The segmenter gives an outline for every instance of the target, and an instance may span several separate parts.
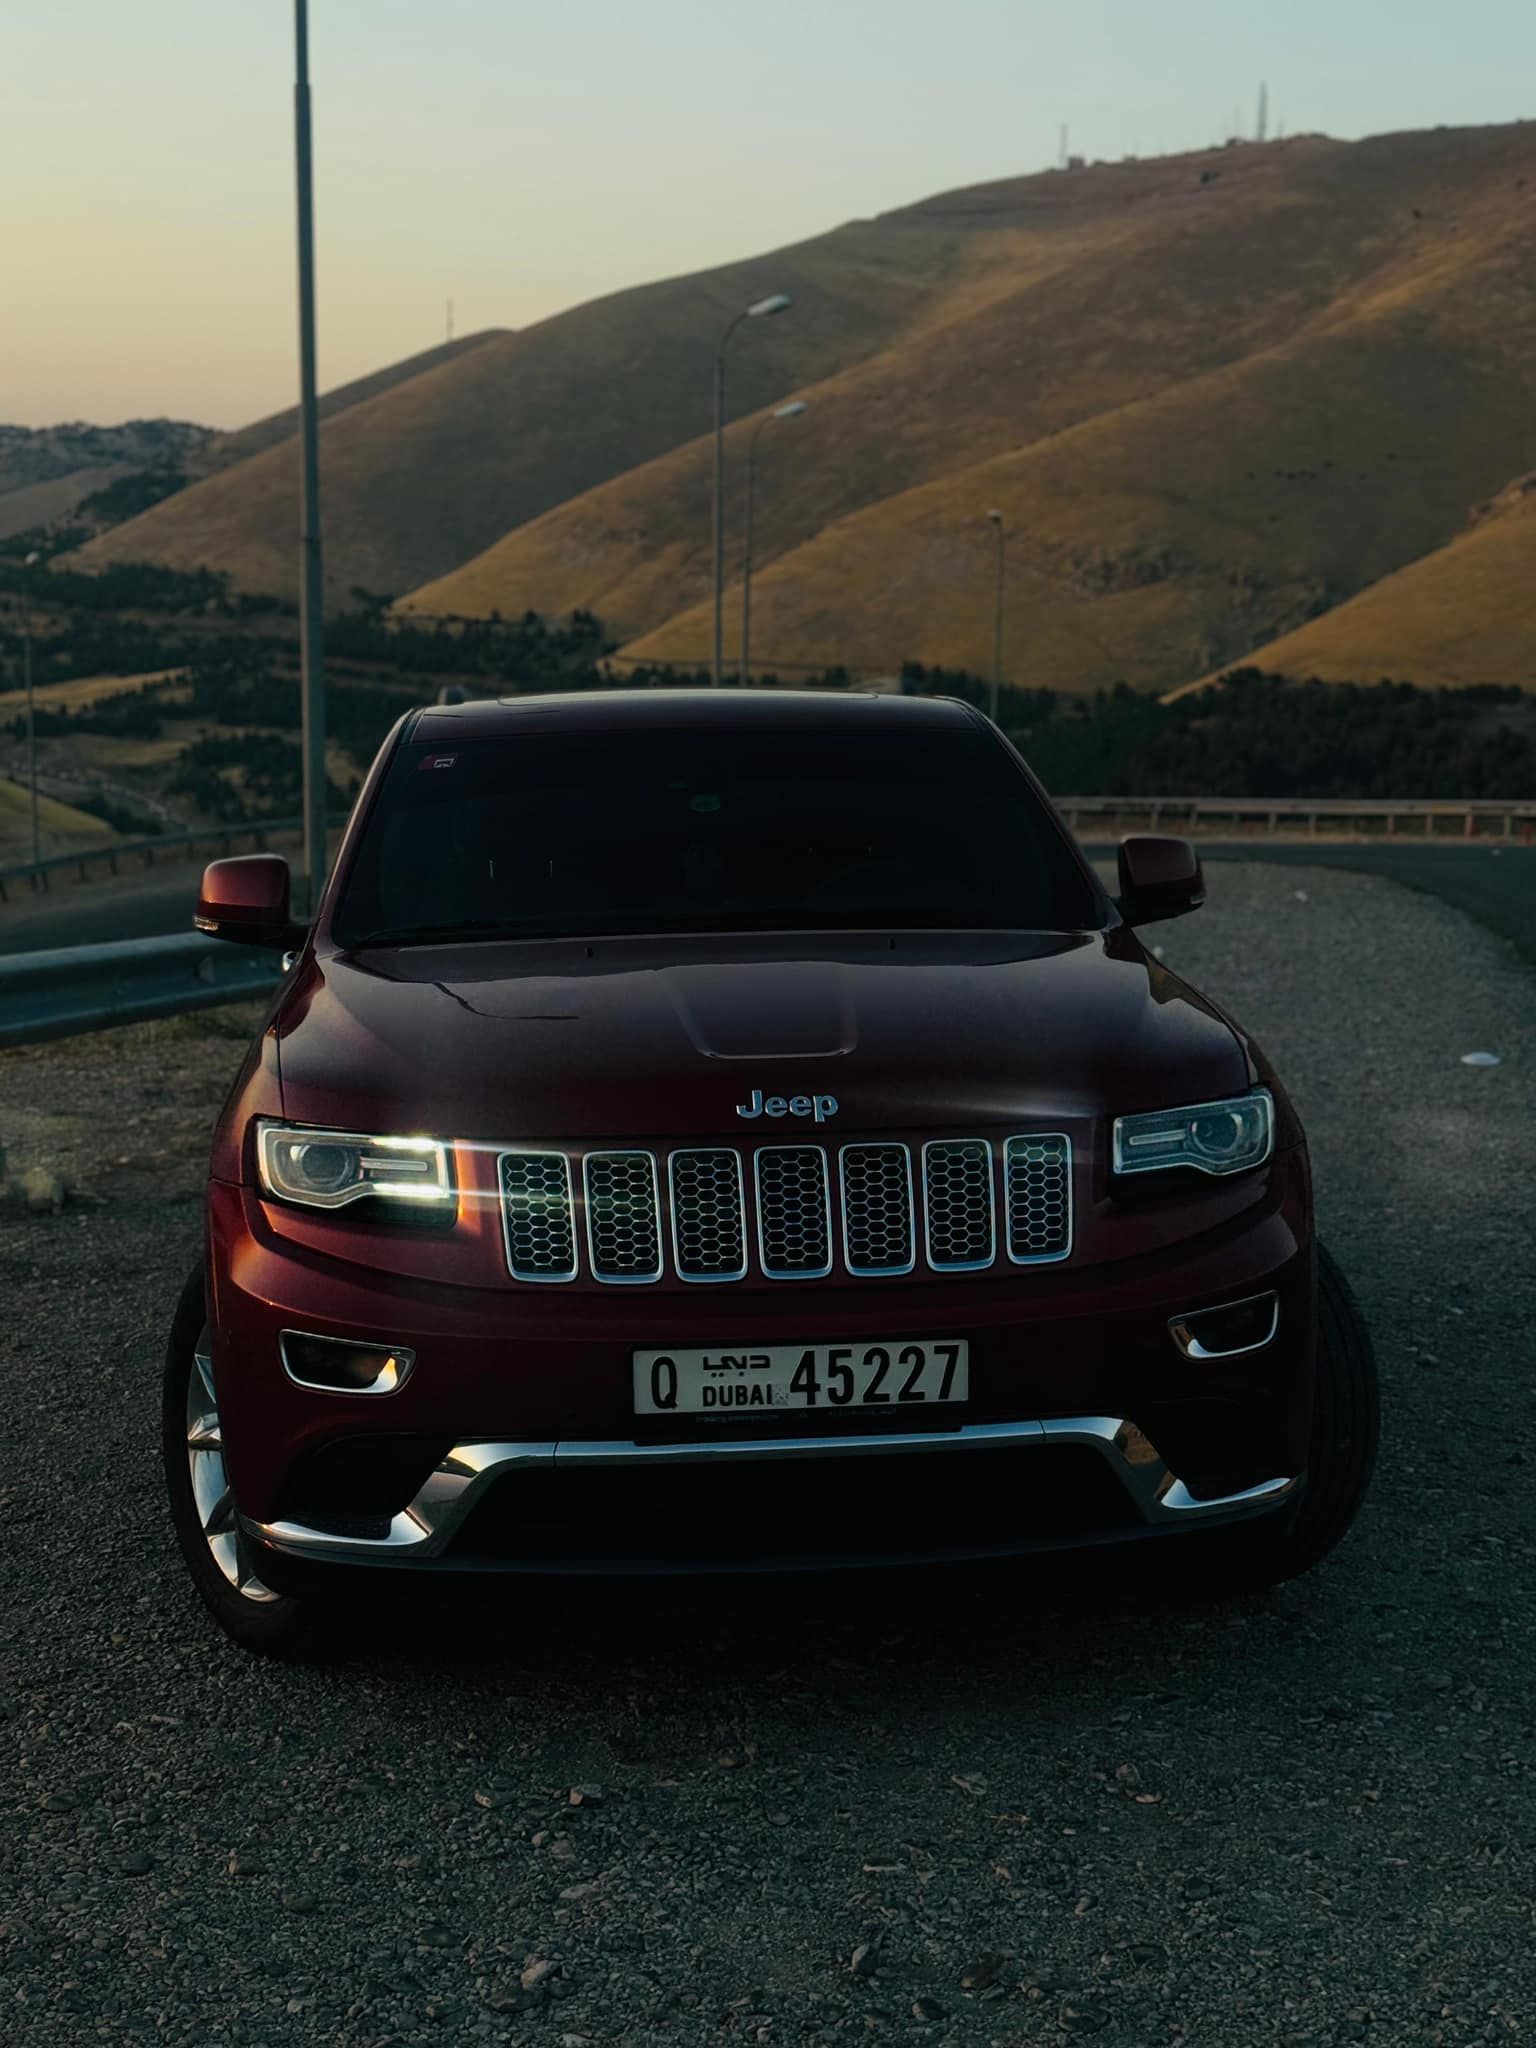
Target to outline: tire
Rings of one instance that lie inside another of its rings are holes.
[[[1364,1499],[1376,1462],[1379,1433],[1379,1382],[1369,1331],[1350,1286],[1328,1251],[1318,1246],[1316,1386],[1305,1490],[1296,1511],[1286,1520],[1210,1532],[1192,1540],[1202,1553],[1199,1569],[1205,1585],[1215,1592],[1258,1591],[1304,1575],[1330,1554],[1348,1532]]]
[[[167,1348],[162,1405],[162,1452],[172,1523],[189,1572],[200,1598],[228,1637],[245,1649],[277,1659],[312,1662],[334,1652],[334,1637],[326,1631],[324,1610],[310,1599],[277,1593],[262,1583],[253,1549],[238,1523],[225,1476],[208,1352],[204,1278],[200,1269],[189,1279],[178,1304]]]

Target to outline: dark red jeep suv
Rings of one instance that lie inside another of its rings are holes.
[[[1138,1544],[1175,1574],[1250,1586],[1302,1572],[1339,1541],[1363,1496],[1375,1450],[1377,1393],[1369,1344],[1345,1284],[1315,1242],[1306,1142],[1282,1087],[1242,1028],[1148,953],[1136,929],[1201,903],[1201,865],[1182,840],[1127,838],[1111,898],[1012,746],[965,704],[877,695],[702,690],[531,697],[412,711],[374,764],[311,929],[290,924],[286,865],[266,854],[210,866],[196,920],[205,933],[289,950],[285,981],[217,1126],[208,1183],[206,1260],[182,1298],[169,1345],[163,1421],[171,1507],[193,1579],[224,1629],[251,1648],[296,1655],[315,1641],[330,1604],[371,1572],[741,1572],[972,1559],[1083,1545]]]

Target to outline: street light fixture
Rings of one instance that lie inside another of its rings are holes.
[[[774,422],[799,418],[809,409],[808,402],[797,400],[785,404],[765,415],[754,426],[748,441],[744,511],[744,545],[742,595],[741,651],[739,675],[740,687],[747,687],[749,674],[754,491],[757,444],[764,429]]]
[[[746,320],[775,316],[791,308],[791,296],[777,292],[750,305],[731,319],[718,342],[714,365],[714,464],[712,510],[713,540],[713,626],[712,683],[716,688],[722,684],[723,655],[724,513],[723,499],[724,467],[725,360],[727,347],[737,328]]]
[[[1006,555],[1006,528],[1002,512],[994,507],[986,516],[995,528],[997,541],[993,665],[989,699],[989,714],[994,723],[998,720],[1002,676]]]
[[[29,576],[24,582],[22,619],[23,665],[27,715],[28,769],[30,796],[31,836],[31,856],[34,867],[40,862],[40,832],[36,745],[34,680],[32,643],[31,580]],[[33,551],[23,559],[23,570],[30,571],[42,560],[39,551]]]

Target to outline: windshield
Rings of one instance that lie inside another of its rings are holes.
[[[433,748],[406,744],[391,761],[332,924],[341,947],[450,938],[795,929],[942,928],[1077,929],[1102,923],[1102,906],[1038,799],[1005,753],[984,731],[921,728],[903,732],[826,729],[657,729],[481,738]]]

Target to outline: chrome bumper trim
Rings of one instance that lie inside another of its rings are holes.
[[[1024,1457],[1030,1444],[1078,1444],[1094,1449],[1112,1469],[1145,1526],[1187,1525],[1206,1519],[1238,1520],[1273,1508],[1299,1484],[1296,1476],[1274,1478],[1237,1493],[1209,1499],[1198,1498],[1172,1473],[1150,1440],[1133,1422],[1118,1417],[1089,1416],[975,1425],[942,1432],[658,1444],[618,1440],[466,1443],[451,1450],[406,1509],[395,1515],[386,1536],[346,1536],[289,1520],[263,1524],[241,1517],[251,1536],[281,1552],[312,1559],[405,1556],[413,1560],[437,1557],[447,1548],[484,1491],[511,1471],[530,1468],[672,1466],[706,1463],[920,1455],[1018,1445]]]
[[[1196,1361],[1217,1361],[1245,1355],[1263,1348],[1273,1341],[1279,1326],[1279,1296],[1277,1290],[1271,1289],[1259,1294],[1215,1305],[1170,1319],[1168,1327],[1175,1343],[1185,1356]],[[1222,1349],[1207,1348],[1194,1333],[1191,1324],[1203,1317],[1251,1306],[1264,1300],[1270,1304],[1271,1312],[1268,1326],[1263,1336],[1250,1343]]]

